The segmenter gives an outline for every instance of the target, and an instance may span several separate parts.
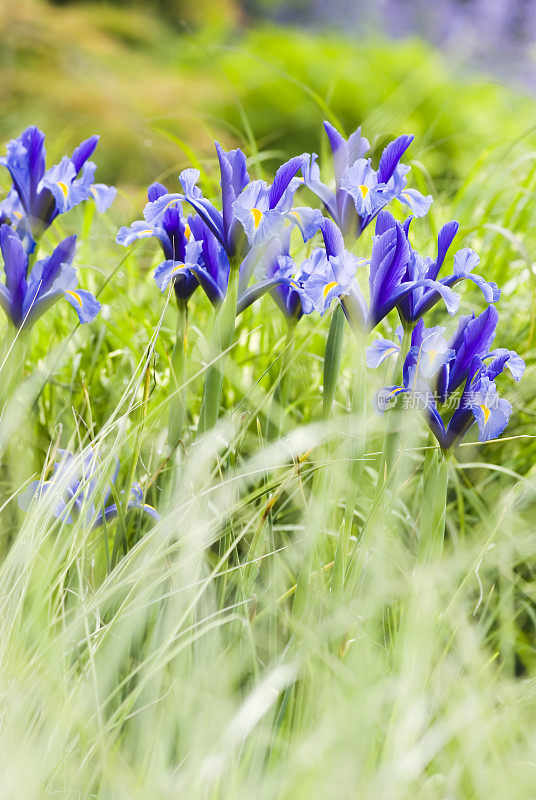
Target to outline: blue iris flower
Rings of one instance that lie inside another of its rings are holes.
[[[188,226],[191,238],[185,248],[184,261],[178,263],[175,259],[164,262],[157,267],[154,274],[155,280],[161,291],[165,291],[172,279],[176,288],[181,275],[185,275],[185,280],[190,280],[190,276],[195,282],[196,286],[201,286],[206,295],[215,307],[221,304],[226,294],[229,278],[230,267],[228,258],[223,248],[214,235],[198,216],[190,216]],[[170,208],[166,213],[173,212],[175,208]]]
[[[293,194],[300,182],[293,178],[307,159],[306,155],[294,157],[280,167],[271,186],[262,181],[250,182],[244,153],[238,149],[225,152],[217,142],[216,147],[220,167],[222,211],[218,210],[212,203],[204,198],[197,184],[200,174],[198,170],[190,168],[180,174],[179,179],[183,192],[164,195],[147,205],[144,214],[146,220],[153,225],[159,225],[166,210],[177,203],[187,201],[194,209],[222,246],[229,259],[233,259],[237,254],[245,252],[244,233],[250,244],[263,244],[269,239],[276,236],[281,232],[285,217],[291,210]]]
[[[443,329],[426,329],[421,319],[412,332],[411,347],[405,359],[403,371],[403,386],[388,387],[379,394],[383,407],[388,407],[394,397],[404,393],[411,394],[424,414],[427,423],[444,451],[449,450],[458,444],[476,422],[479,432],[479,442],[498,437],[507,425],[512,409],[510,403],[498,395],[495,380],[505,368],[509,369],[515,380],[520,380],[526,367],[523,359],[515,352],[503,348],[491,349],[498,320],[498,311],[492,304],[476,318],[474,314],[461,317],[457,331],[448,343],[442,336]],[[388,356],[399,352],[399,344],[382,340],[368,349],[367,358],[369,366],[376,366]],[[446,424],[439,409],[454,409]]]
[[[310,297],[303,287],[304,283],[308,280],[314,267],[314,259],[310,258],[304,260],[299,267],[290,255],[290,233],[288,229],[282,238],[280,249],[274,253],[267,266],[266,273],[268,278],[277,282],[270,292],[277,305],[287,320],[297,322],[305,314],[309,314],[315,309]]]
[[[488,302],[495,303],[499,298],[500,292],[495,283],[486,281],[480,276],[471,272],[479,262],[479,256],[468,247],[458,251],[454,257],[453,273],[444,279],[437,277],[459,225],[455,222],[447,223],[441,230],[438,237],[438,253],[435,259],[423,258],[410,245],[408,238],[410,218],[401,226],[387,210],[378,214],[370,262],[369,283],[369,305],[364,315],[365,301],[356,285],[344,303],[350,323],[354,326],[371,330],[396,307],[403,324],[411,327],[442,298],[449,314],[455,314],[459,307],[460,297],[450,288],[463,280],[471,280],[480,288]],[[342,247],[342,238],[331,235],[329,247],[338,242],[338,248]]]
[[[400,283],[398,290],[413,283],[415,288],[409,292],[404,292],[397,305],[400,316],[405,324],[413,325],[427,312],[443,298],[449,314],[455,313],[459,306],[459,297],[451,289],[462,280],[470,280],[479,287],[488,303],[494,303],[499,300],[500,291],[494,282],[489,282],[472,271],[478,266],[480,259],[475,251],[467,247],[454,254],[452,274],[442,278],[437,278],[459,228],[457,221],[450,221],[443,226],[438,234],[437,247],[437,254],[435,258],[424,257],[414,250],[409,241],[409,228],[413,217],[409,217],[402,226],[409,248],[409,257],[405,270],[399,277]],[[393,231],[389,236],[388,231],[396,228],[398,224],[389,212],[383,211],[378,216],[376,227],[376,237],[383,237],[387,243],[394,235]]]
[[[114,472],[103,494],[97,492],[100,479],[98,467],[101,463],[96,452],[92,447],[87,447],[78,459],[68,451],[58,450],[61,460],[53,464],[53,474],[50,480],[33,481],[19,498],[19,505],[22,510],[29,510],[33,502],[42,500],[54,487],[61,496],[54,509],[54,516],[70,525],[84,513],[88,523],[92,522],[94,528],[101,526],[104,521],[109,522],[118,516],[118,509],[115,503],[105,506],[117,480],[120,460],[116,459]],[[159,520],[160,516],[154,508],[144,502],[143,492],[139,484],[133,483],[127,505],[128,509],[139,508],[154,519]],[[97,514],[96,501],[99,502]]]
[[[117,238],[118,243],[127,246],[136,239],[154,237],[160,240],[166,259],[155,271],[155,280],[163,292],[173,279],[176,292],[179,285],[184,296],[200,284],[215,307],[222,302],[228,287],[231,260],[239,256],[238,314],[284,279],[278,271],[267,272],[267,267],[280,252],[280,236],[284,235],[285,222],[299,229],[305,242],[316,233],[323,218],[319,209],[292,208],[293,195],[300,182],[295,176],[306,156],[295,157],[280,167],[271,186],[262,181],[249,182],[244,154],[239,150],[226,152],[216,144],[221,174],[222,212],[204,198],[197,184],[199,170],[185,169],[179,177],[184,193],[171,194],[160,184],[153,184],[149,191],[149,201],[144,210],[145,220],[120,229]],[[196,213],[185,220],[182,216],[182,204],[187,201]],[[180,235],[173,238],[170,228],[178,229]],[[243,248],[241,244],[248,241],[251,246]],[[255,275],[254,284],[249,285]]]
[[[327,254],[325,249],[319,247],[314,250],[311,255],[302,266],[302,270],[307,276],[302,283],[302,290],[312,303],[314,310],[323,315],[335,298],[344,298],[348,296],[356,282],[356,277],[359,267],[363,266],[364,261],[346,250],[343,250],[337,254]]]
[[[344,307],[353,295],[353,305],[357,298],[365,304],[356,281],[356,275],[360,267],[366,263],[364,259],[359,258],[345,249],[342,236],[336,224],[323,216],[320,225],[324,238],[325,246],[314,248],[308,257],[297,266],[289,254],[290,231],[283,240],[285,244],[275,254],[266,271],[276,284],[271,293],[287,319],[298,319],[303,315],[315,311],[323,315],[327,310],[334,299],[339,298]],[[366,315],[366,308],[362,305],[359,310],[362,316]]]
[[[177,299],[187,301],[199,286],[199,281],[192,270],[198,265],[202,248],[201,244],[192,230],[195,226],[192,216],[187,217],[183,216],[182,204],[179,202],[166,209],[158,225],[152,224],[144,220],[135,221],[128,227],[124,226],[119,229],[116,240],[119,245],[128,246],[137,240],[154,237],[158,240],[162,248],[165,259],[155,270],[155,279],[160,289],[164,291],[172,280]],[[148,189],[148,202],[156,202],[159,198],[168,194],[166,187],[156,181]]]
[[[28,275],[28,256],[19,237],[6,223],[0,227],[0,249],[4,264],[5,284],[0,284],[0,304],[7,316],[16,328],[28,328],[61,297],[74,307],[81,323],[92,321],[101,309],[100,304],[90,292],[77,288],[76,270],[72,266],[75,249],[76,237],[72,236],[61,242],[51,255],[36,261]]]
[[[8,222],[16,229],[28,252],[33,253],[37,236],[52,223],[58,215],[67,211],[84,200],[95,199],[99,211],[106,211],[117,194],[115,188],[93,183],[96,165],[89,160],[97,145],[99,137],[93,136],[83,142],[76,148],[71,157],[64,156],[60,162],[46,171],[46,152],[44,144],[45,136],[36,126],[30,126],[17,138],[8,143],[6,157],[0,158],[0,163],[8,169],[14,186],[0,208],[1,222]]]
[[[369,141],[362,136],[359,128],[346,140],[328,121],[324,125],[332,152],[335,186],[334,192],[321,181],[319,165],[315,162],[317,157],[314,153],[302,168],[305,185],[318,196],[346,239],[359,237],[361,233],[387,204],[396,199],[409,206],[416,216],[425,216],[432,202],[431,196],[424,196],[416,190],[407,188],[406,176],[410,168],[399,161],[413,140],[413,136],[400,136],[385,148],[380,159],[378,170],[372,168],[370,159],[365,159],[364,155],[369,149]]]

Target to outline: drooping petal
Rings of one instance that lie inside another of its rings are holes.
[[[121,245],[127,247],[135,241],[141,239],[155,237],[160,238],[160,234],[164,230],[160,227],[151,225],[147,222],[143,220],[132,222],[131,226],[121,226],[116,237],[116,242]]]
[[[191,272],[190,267],[172,260],[166,260],[157,266],[154,272],[154,280],[162,293],[165,291],[171,281],[180,276],[188,276]]]
[[[154,274],[154,279],[161,291],[163,293],[171,281],[178,276],[182,276],[187,278],[192,269],[198,266],[198,262],[202,251],[202,243],[195,240],[190,240],[186,246],[184,262],[173,260],[167,260],[156,267]]]
[[[523,375],[526,367],[524,359],[514,351],[503,348],[496,348],[486,355],[485,359],[491,358],[493,359],[489,365],[487,365],[485,371],[487,376],[492,380],[503,371],[504,367],[508,368],[516,381],[519,381]]]
[[[407,393],[408,390],[403,386],[398,386],[386,386],[377,391],[374,400],[374,408],[381,414],[395,406],[399,395]]]
[[[294,207],[292,210],[286,213],[286,218],[294,225],[298,227],[302,235],[303,241],[306,242],[310,240],[322,226],[322,221],[324,218],[320,210],[307,207]]]
[[[391,341],[386,339],[377,339],[366,349],[366,363],[369,368],[377,368],[384,360],[390,356],[397,356],[400,350],[400,344]]]
[[[80,323],[84,324],[92,321],[98,314],[101,309],[101,305],[97,299],[89,291],[77,288],[73,290],[69,289],[65,290],[64,294],[65,298],[76,310]]]
[[[403,282],[396,287],[392,294],[387,298],[383,304],[377,307],[374,314],[371,314],[370,324],[372,328],[391,311],[395,306],[399,307],[402,300],[412,292],[421,287],[431,289],[436,295],[444,300],[447,312],[452,315],[458,311],[460,303],[460,297],[449,288],[439,282],[426,279],[420,279],[415,281]],[[413,319],[418,318],[421,314],[418,307]]]
[[[241,313],[253,303],[276,286],[280,285],[285,279],[276,276],[259,281],[249,287],[238,297],[237,308],[237,316]]]
[[[409,206],[412,212],[415,217],[424,217],[428,212],[433,201],[432,195],[424,195],[416,189],[410,188],[406,188],[398,195],[398,199],[403,203]]]
[[[346,173],[341,182],[341,188],[350,195],[353,199],[357,213],[363,220],[373,217],[391,198],[385,197],[382,189],[379,185],[378,176],[371,166],[370,159],[358,159]]]
[[[506,400],[499,397],[495,384],[486,377],[482,377],[479,381],[477,387],[471,389],[469,403],[479,428],[479,441],[484,442],[498,437],[507,426],[512,410],[511,404]]]
[[[161,225],[164,214],[168,208],[179,205],[186,199],[184,194],[174,193],[159,195],[155,200],[148,202],[145,206],[143,214],[145,220],[148,224],[148,228]]]
[[[467,247],[457,252],[454,257],[453,276],[454,280],[447,278],[444,282],[451,281],[448,285],[452,285],[459,280],[466,279],[473,281],[481,290],[487,302],[494,303],[498,301],[500,297],[500,290],[495,282],[489,282],[479,275],[472,274],[472,270],[479,264],[480,259],[477,253],[472,249]]]
[[[101,183],[95,183],[90,186],[90,192],[94,199],[97,210],[100,213],[105,213],[110,207],[114,201],[117,195],[117,188]]]
[[[259,180],[250,183],[233,204],[233,213],[242,225],[250,245],[263,245],[270,239],[281,234],[283,229],[285,218],[279,210],[269,208],[269,190],[265,182]]]
[[[19,508],[24,511],[29,511],[34,503],[38,503],[52,487],[52,481],[31,481],[28,485],[25,491],[19,495],[18,500]],[[60,498],[53,510],[53,514],[57,519],[61,519],[65,522],[69,524],[73,522],[73,518],[71,514],[67,509],[67,504],[64,499]]]

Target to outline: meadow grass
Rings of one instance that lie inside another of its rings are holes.
[[[45,236],[50,245],[72,229],[83,232],[76,259],[86,286],[97,294],[104,310],[92,325],[75,326],[70,308],[46,315],[36,325],[23,357],[4,359],[2,379],[9,388],[8,372],[17,372],[18,388],[5,400],[0,428],[2,559],[0,565],[0,755],[2,796],[16,798],[313,798],[525,798],[533,796],[536,697],[535,482],[534,461],[536,278],[533,270],[535,165],[530,131],[519,124],[516,133],[482,147],[461,180],[448,181],[449,166],[430,148],[413,167],[424,188],[433,185],[434,164],[441,164],[439,198],[416,230],[417,244],[430,253],[439,226],[451,217],[460,220],[459,242],[479,250],[482,274],[502,287],[501,345],[518,349],[529,367],[520,385],[503,384],[515,411],[504,437],[480,446],[473,435],[449,458],[445,545],[441,557],[424,557],[418,545],[431,496],[423,491],[423,466],[436,446],[416,417],[395,419],[403,432],[394,480],[378,491],[386,420],[371,408],[375,390],[386,383],[387,371],[368,375],[368,387],[359,389],[359,348],[346,325],[332,412],[323,415],[323,361],[332,316],[302,318],[289,348],[284,321],[268,295],[241,314],[226,358],[220,419],[216,427],[195,438],[205,376],[210,366],[213,310],[199,291],[189,306],[185,372],[174,373],[176,318],[173,294],[160,294],[151,277],[159,258],[150,242],[125,252],[114,243],[117,226],[139,216],[140,196],[123,198],[124,215],[93,216],[89,207],[76,209]],[[58,447],[79,451],[90,442],[100,455],[95,507],[102,506],[116,456],[121,462],[117,492],[136,479],[161,516],[159,523],[132,509],[104,527],[93,529],[83,515],[68,524],[53,513],[66,484],[60,482],[26,513],[16,503],[31,478],[48,476]],[[186,424],[179,444],[168,447],[168,417],[178,397],[185,398]],[[252,174],[263,161],[263,149],[254,138],[250,148]],[[462,311],[471,307],[476,289],[462,291]],[[201,160],[215,186],[214,160]],[[371,242],[367,233],[358,243],[367,253]],[[382,330],[390,336],[397,320],[388,320]],[[391,118],[377,106],[378,125]]]

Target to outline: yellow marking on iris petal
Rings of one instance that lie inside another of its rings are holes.
[[[65,293],[68,294],[74,298],[82,308],[83,303],[81,297],[78,293],[71,290],[65,290]]]
[[[429,350],[428,353],[430,361],[430,363],[432,363],[436,357],[438,353],[438,351],[434,350]]]
[[[64,198],[67,198],[68,192],[68,188],[66,184],[62,182],[58,182],[57,184],[61,190],[64,196]]]
[[[255,229],[257,229],[261,221],[263,214],[264,213],[257,208],[253,208],[252,207],[251,212],[254,218],[254,221]]]
[[[298,222],[301,221],[300,213],[295,210],[293,210],[289,213],[292,215],[296,218]]]
[[[14,215],[17,219],[21,219],[22,217],[22,213],[18,211],[16,211],[15,210]]]
[[[408,200],[411,200],[411,198],[408,192],[402,192],[401,195]]]
[[[188,241],[191,235],[191,230],[189,225],[187,223],[185,226],[184,233],[185,239]]]
[[[175,274],[181,270],[183,269],[184,265],[185,264],[181,263],[179,264],[173,268],[171,274]]]
[[[289,281],[290,285],[294,288],[299,289],[299,288],[298,284],[294,281]]]
[[[361,185],[357,188],[359,188],[364,199],[367,196],[370,190],[370,188],[365,185]]]
[[[393,347],[385,351],[384,354],[386,356],[391,354],[392,353],[398,353],[400,349]]]
[[[480,407],[483,413],[484,417],[484,425],[486,425],[489,419],[491,413],[489,407],[488,407],[484,404],[480,404],[479,408]]]
[[[334,281],[329,283],[324,287],[324,299],[326,299],[330,291],[337,286],[338,286],[338,281]]]
[[[169,201],[164,208],[162,213],[164,212],[170,207],[177,204],[180,201],[176,199],[175,200]]]

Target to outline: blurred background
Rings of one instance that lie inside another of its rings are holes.
[[[52,158],[94,131],[102,135],[98,157],[100,178],[130,191],[144,187],[157,176],[171,180],[185,165],[209,166],[213,158],[212,139],[245,146],[261,172],[283,156],[321,148],[320,123],[326,117],[349,132],[361,123],[376,149],[403,130],[416,135],[412,156],[420,161],[435,193],[456,191],[478,157],[492,146],[524,137],[528,149],[533,147],[534,116],[536,3],[531,0],[331,0],[161,0],[72,2],[66,0],[0,0],[0,140],[4,142],[32,122],[45,129]]]

